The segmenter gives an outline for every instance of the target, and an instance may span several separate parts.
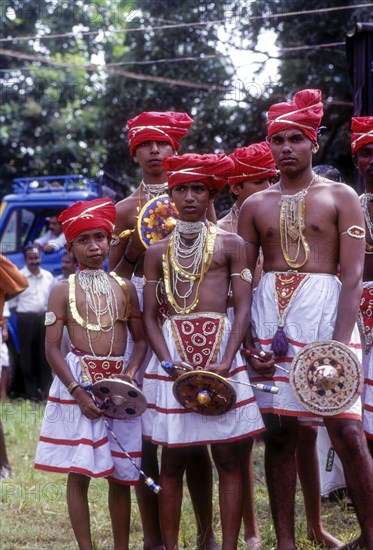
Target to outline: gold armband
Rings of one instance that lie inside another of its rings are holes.
[[[131,235],[134,231],[134,229],[128,229],[121,232],[118,237],[121,240],[123,240],[131,236]]]
[[[75,390],[79,387],[81,387],[81,385],[75,380],[71,382],[67,388],[67,392],[68,391],[71,396]]]
[[[350,227],[345,231],[340,234],[340,236],[346,235],[346,234],[352,237],[357,239],[361,239],[365,238],[365,229],[359,226],[354,225]]]

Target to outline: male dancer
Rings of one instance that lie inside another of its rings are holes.
[[[256,290],[253,301],[252,316],[253,328],[257,343],[267,354],[261,361],[252,356],[248,361],[257,377],[273,377],[280,389],[279,393],[268,399],[259,395],[258,399],[268,432],[264,435],[266,447],[266,474],[272,513],[275,525],[278,550],[295,550],[294,501],[297,468],[295,454],[298,436],[298,417],[311,417],[312,413],[305,410],[297,401],[292,391],[286,374],[276,372],[272,352],[286,365],[290,365],[292,359],[305,344],[333,339],[348,345],[351,340],[360,302],[364,243],[363,217],[357,195],[351,188],[316,176],[312,170],[312,155],[318,150],[317,131],[323,112],[320,90],[304,90],[296,94],[291,102],[272,105],[268,114],[268,136],[273,156],[281,175],[279,183],[267,190],[250,197],[241,208],[239,223],[239,233],[247,243],[249,268],[254,268],[260,245],[263,251],[265,273]],[[346,479],[362,531],[359,541],[345,547],[373,548],[373,517],[369,511],[373,504],[373,463],[367,447],[360,418],[360,403],[339,416],[323,418],[332,442],[343,463]],[[281,282],[289,286],[287,309],[276,309]]]
[[[168,172],[169,193],[181,217],[171,236],[152,245],[145,254],[144,322],[151,346],[155,353],[144,377],[144,392],[149,385],[149,407],[144,418],[144,435],[155,443],[162,445],[160,516],[163,542],[166,550],[177,549],[182,497],[182,478],[187,465],[193,458],[193,449],[211,444],[211,450],[219,475],[219,498],[224,550],[233,550],[237,545],[242,513],[242,482],[238,442],[263,430],[263,424],[251,389],[233,382],[248,382],[246,368],[237,352],[242,341],[250,309],[249,290],[252,277],[246,267],[245,243],[236,234],[226,232],[207,222],[206,214],[209,205],[214,199],[214,194],[222,188],[233,167],[233,161],[224,155],[201,155],[191,154],[165,159],[164,165]],[[235,409],[220,416],[204,416],[182,407],[173,395],[173,378],[164,373],[160,361],[176,362],[180,366],[180,360],[200,368],[215,372],[232,381],[237,393]],[[161,329],[158,322],[158,289],[164,285],[170,316]],[[226,317],[229,285],[231,285],[235,313],[233,326]]]
[[[142,308],[144,247],[137,232],[137,220],[142,207],[151,199],[161,194],[167,193],[167,175],[162,163],[164,159],[175,154],[180,149],[180,139],[188,133],[193,121],[187,113],[171,112],[144,112],[128,121],[128,134],[130,153],[136,163],[140,166],[143,178],[139,187],[128,197],[116,205],[117,216],[114,234],[122,237],[113,241],[118,243],[111,246],[109,256],[109,268],[131,279],[137,290],[141,310]],[[205,451],[195,456],[188,469],[187,477],[198,527],[198,538],[213,544],[212,519],[212,509],[207,507],[211,500],[208,496],[212,494],[212,475],[210,459]],[[162,544],[158,516],[158,497],[148,491],[146,487],[139,485],[136,489],[144,533],[144,550],[156,550],[162,548]],[[156,479],[158,474],[157,447],[144,440],[143,446],[142,461],[143,469]],[[149,361],[151,353],[150,351],[136,376],[136,380],[141,386],[144,371]],[[126,357],[132,348],[130,338],[126,352]],[[213,203],[210,207],[210,219],[214,217]]]
[[[228,179],[230,191],[236,199],[229,213],[218,221],[218,226],[232,233],[237,233],[238,220],[240,209],[246,198],[257,192],[269,188],[271,180],[278,175],[268,142],[262,142],[236,149],[230,156],[234,163],[234,171]],[[242,464],[244,485],[243,490],[243,512],[244,534],[245,541],[249,550],[258,550],[262,548],[260,531],[255,516],[254,493],[254,475],[251,457],[254,439],[248,438],[241,442]],[[253,284],[255,289],[259,281],[262,273],[262,265],[260,259],[254,272]],[[228,309],[228,316],[232,309]]]
[[[365,185],[365,192],[360,198],[365,220],[366,236],[365,256],[363,280],[363,293],[358,320],[363,350],[363,364],[365,379],[362,397],[363,405],[363,425],[371,455],[373,456],[373,351],[372,347],[373,341],[373,321],[372,312],[373,280],[373,224],[372,220],[373,210],[373,116],[367,117],[357,117],[352,119],[352,152],[354,160]]]

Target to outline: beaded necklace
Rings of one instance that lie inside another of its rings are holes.
[[[167,251],[163,256],[163,271],[166,295],[170,304],[175,310],[178,313],[188,314],[196,308],[199,300],[199,288],[210,266],[213,254],[217,230],[215,225],[208,223],[208,227],[202,222],[191,223],[178,220],[175,229],[171,235],[168,244]],[[182,238],[182,234],[197,235],[196,240],[183,242]],[[198,279],[198,283],[195,292],[195,296],[191,304],[187,307],[187,301],[194,291],[194,284]],[[184,292],[181,291],[181,287],[185,288]],[[178,299],[183,305],[179,304],[177,300]]]
[[[305,199],[309,189],[316,178],[316,173],[306,188],[293,195],[284,195],[281,186],[281,182],[279,182],[279,186],[281,193],[280,226],[281,246],[284,258],[287,263],[291,268],[296,269],[303,266],[307,262],[310,251],[309,246],[303,233],[305,226]],[[295,248],[293,256],[291,258],[290,251],[291,246]],[[303,259],[299,260],[301,254],[303,250]]]
[[[162,194],[167,193],[168,188],[168,184],[167,182],[159,184],[147,184],[143,181],[142,180],[141,185],[141,186],[144,191],[146,197],[146,201],[148,202],[153,199]]]
[[[236,233],[237,232],[236,229],[235,224],[239,223],[238,222],[239,215],[240,211],[240,207],[237,206],[236,203],[234,203],[231,208],[230,212],[231,220],[230,218],[231,224],[231,231],[232,233]],[[235,223],[234,221],[235,219]]]
[[[85,295],[85,321],[79,314],[76,304],[76,293],[75,276],[74,274],[69,277],[69,303],[72,316],[79,325],[86,329],[89,346],[93,356],[97,357],[93,349],[90,331],[96,331],[111,332],[111,339],[109,352],[106,357],[111,356],[114,342],[114,327],[115,323],[118,318],[118,307],[116,297],[108,276],[103,270],[91,270],[87,269],[78,273],[77,277],[81,288]],[[97,320],[97,324],[89,322],[89,313],[92,312]],[[101,318],[106,315],[109,316],[109,323],[102,323]]]
[[[365,220],[366,225],[369,231],[370,236],[373,241],[373,224],[370,215],[368,207],[368,202],[373,201],[373,193],[365,193],[360,196],[361,205],[363,212]]]

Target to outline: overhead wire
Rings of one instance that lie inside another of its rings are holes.
[[[113,34],[154,31],[163,30],[195,27],[202,26],[219,25],[227,23],[227,18],[218,20],[183,23],[174,23],[163,25],[133,27],[129,27],[120,29],[116,29],[92,31],[72,31],[67,33],[39,35],[12,37],[0,38],[0,42],[6,42],[32,40],[45,40],[59,38],[82,36],[97,35],[101,33]],[[337,6],[308,10],[300,10],[291,12],[287,12],[259,15],[248,15],[248,21],[252,21],[268,19],[282,18],[303,15],[319,14],[324,13],[361,8],[366,8],[373,7],[373,2],[361,4],[352,4],[345,6]]]

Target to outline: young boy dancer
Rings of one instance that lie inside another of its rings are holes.
[[[162,445],[160,516],[163,543],[166,550],[177,549],[182,497],[182,483],[184,471],[193,459],[193,452],[211,443],[212,454],[219,474],[219,498],[224,550],[236,549],[242,514],[242,489],[241,466],[238,449],[238,442],[263,430],[263,425],[252,389],[234,384],[238,396],[233,410],[220,416],[205,416],[184,408],[173,396],[173,378],[164,373],[160,361],[177,362],[181,360],[200,368],[215,372],[232,381],[248,383],[246,368],[237,351],[241,344],[250,308],[249,292],[251,277],[246,267],[245,243],[238,236],[220,229],[207,221],[206,212],[217,191],[221,190],[233,167],[233,161],[224,155],[202,155],[190,154],[166,159],[164,165],[168,172],[169,193],[179,213],[180,217],[171,236],[152,245],[145,255],[144,321],[151,346],[156,355],[150,363],[144,377],[144,393],[149,387],[149,407],[144,418],[144,433],[153,443]],[[158,321],[158,288],[164,286],[171,317],[160,327]],[[232,327],[227,317],[228,288],[231,282],[235,315]]]
[[[80,550],[93,550],[90,529],[88,490],[90,478],[107,477],[109,484],[109,503],[115,550],[128,549],[130,510],[130,494],[129,485],[138,483],[139,473],[112,437],[101,417],[103,413],[81,385],[85,377],[94,382],[103,378],[128,376],[132,379],[146,352],[136,291],[131,283],[103,270],[115,221],[115,206],[109,199],[96,199],[88,202],[78,202],[61,213],[59,217],[67,241],[66,249],[75,256],[79,264],[79,272],[56,284],[51,291],[46,316],[46,350],[47,358],[56,375],[50,391],[36,456],[35,468],[68,474],[67,487],[67,503],[71,522]],[[123,447],[140,466],[141,454],[141,419],[137,417],[130,420],[106,419]],[[123,358],[127,336],[127,324],[136,343],[127,368]],[[63,328],[66,323],[72,344],[72,351],[64,358],[60,350]]]

